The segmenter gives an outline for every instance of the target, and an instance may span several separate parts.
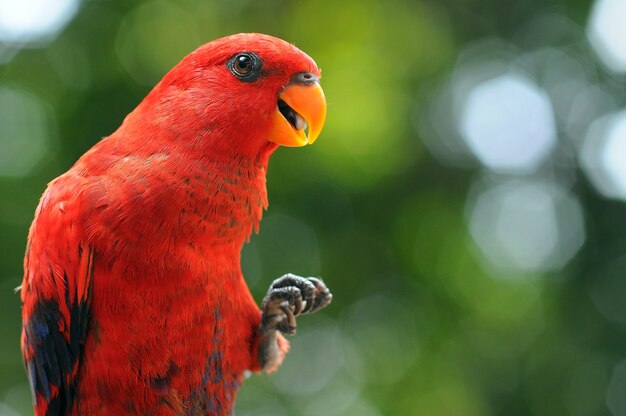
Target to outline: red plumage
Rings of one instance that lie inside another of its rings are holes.
[[[23,316],[22,349],[35,400],[36,415],[85,414],[216,415],[230,414],[244,371],[272,370],[279,364],[289,344],[277,333],[269,362],[260,359],[259,343],[268,342],[260,328],[262,315],[247,286],[240,268],[240,250],[252,231],[256,230],[267,202],[265,179],[269,157],[278,146],[272,139],[278,97],[293,81],[294,74],[320,74],[316,65],[308,56],[286,42],[265,35],[245,34],[223,38],[200,47],[169,72],[113,134],[96,144],[66,173],[50,183],[39,204],[29,235],[22,288]],[[243,51],[260,58],[259,78],[251,82],[233,72],[232,58]]]

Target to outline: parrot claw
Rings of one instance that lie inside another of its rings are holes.
[[[296,316],[313,313],[328,305],[332,300],[332,295],[321,279],[313,278],[305,278],[291,274],[287,274],[273,281],[262,303],[263,315],[261,325],[262,331],[277,330],[284,334],[292,335],[296,334]]]
[[[309,281],[315,286],[316,290],[313,300],[309,305],[309,309],[305,309],[304,313],[313,313],[325,307],[331,303],[333,297],[331,293],[322,280],[317,278],[309,278]]]

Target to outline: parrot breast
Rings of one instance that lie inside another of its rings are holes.
[[[179,156],[139,157],[135,155],[110,166],[104,181],[102,175],[89,176],[91,183],[81,202],[86,222],[105,225],[90,228],[85,237],[95,249],[90,328],[85,345],[80,377],[81,382],[74,408],[78,414],[125,413],[222,415],[230,412],[245,371],[258,366],[252,354],[254,341],[261,314],[247,286],[240,269],[240,253],[243,243],[257,227],[267,203],[265,180],[267,158],[227,165],[221,160],[182,161]],[[81,160],[70,173],[90,174]],[[141,403],[120,398],[145,397]],[[101,151],[86,157],[101,157]],[[139,200],[142,206],[130,208]]]

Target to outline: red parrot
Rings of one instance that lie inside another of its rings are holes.
[[[288,342],[281,334],[295,334],[296,316],[317,311],[333,299],[322,280],[288,274],[273,281],[259,309],[250,292],[240,269],[240,249],[258,225],[267,203],[266,172],[269,158],[279,145],[295,147],[313,143],[320,133],[326,116],[326,102],[319,82],[320,70],[310,57],[286,41],[262,34],[238,34],[209,42],[188,55],[165,76],[115,131],[84,154],[71,169],[50,183],[42,197],[30,229],[24,264],[25,272],[21,290],[23,310],[22,352],[37,415],[230,415],[245,371],[274,371],[288,350]]]

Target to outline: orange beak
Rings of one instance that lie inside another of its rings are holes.
[[[324,94],[319,82],[316,80],[307,84],[290,84],[279,94],[277,107],[272,116],[271,126],[268,140],[277,144],[289,147],[298,147],[313,143],[321,133],[326,117],[326,102]]]

